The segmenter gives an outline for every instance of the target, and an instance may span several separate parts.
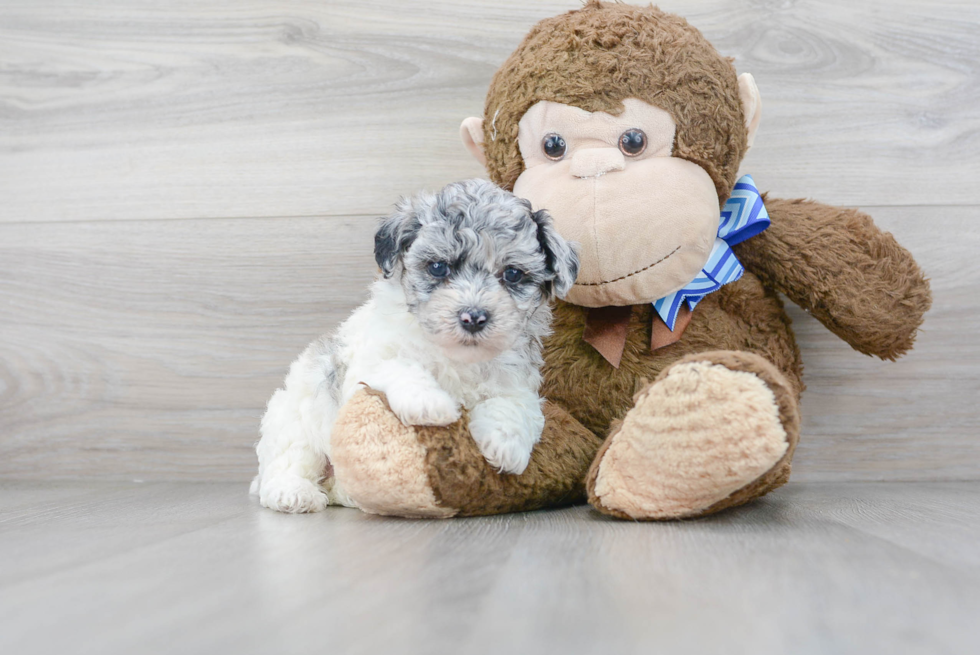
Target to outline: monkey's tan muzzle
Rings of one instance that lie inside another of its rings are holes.
[[[570,173],[574,176],[580,178],[587,178],[596,177],[610,172],[625,170],[625,157],[618,149],[610,148],[587,148],[576,151],[570,163]]]

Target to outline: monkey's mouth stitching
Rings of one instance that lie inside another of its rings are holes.
[[[658,265],[668,259],[674,254],[680,250],[682,246],[677,246],[675,249],[660,259],[642,268],[612,280],[604,281],[593,283],[576,283],[576,286],[599,286],[612,283],[623,280],[644,272]]]

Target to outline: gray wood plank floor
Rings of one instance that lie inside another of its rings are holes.
[[[342,508],[307,516],[281,515],[258,507],[240,483],[0,483],[0,651],[7,653],[366,653],[616,653],[781,653],[976,653],[980,629],[980,483],[795,483],[748,507],[702,520],[662,524],[639,524],[610,520],[587,508],[439,522],[385,519]]]

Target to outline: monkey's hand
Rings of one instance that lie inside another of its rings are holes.
[[[734,252],[745,267],[759,277],[764,284],[784,293],[858,351],[890,360],[896,359],[911,348],[917,331],[931,303],[929,284],[911,254],[896,242],[892,235],[879,229],[869,216],[856,210],[830,206],[807,200],[764,199],[772,225],[764,232],[735,246]]]

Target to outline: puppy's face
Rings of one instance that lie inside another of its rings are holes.
[[[488,360],[512,346],[526,329],[530,318],[551,295],[564,296],[574,281],[579,261],[570,246],[553,230],[550,219],[543,211],[532,212],[529,203],[481,179],[451,184],[437,194],[423,194],[401,201],[392,217],[386,219],[376,236],[376,257],[386,277],[398,275],[409,306],[427,336],[453,359],[472,362]]]

